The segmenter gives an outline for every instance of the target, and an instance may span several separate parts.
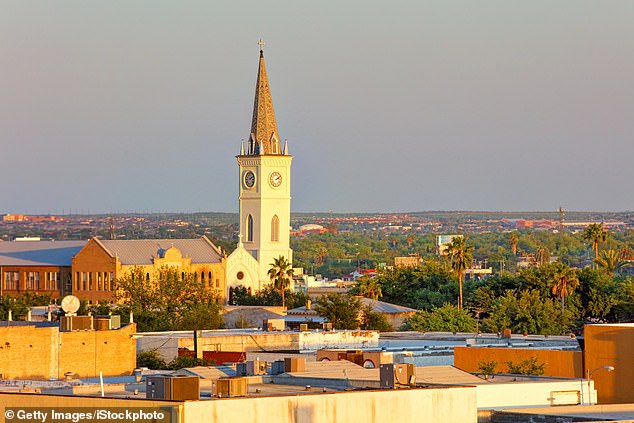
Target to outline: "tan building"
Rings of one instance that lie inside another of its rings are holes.
[[[423,261],[420,256],[421,255],[415,254],[411,254],[407,256],[395,257],[394,262],[395,267],[400,268],[411,268],[421,266]]]
[[[203,236],[197,239],[155,239],[133,240],[101,240],[93,237],[72,259],[72,293],[79,298],[95,303],[101,300],[115,301],[115,281],[135,268],[142,268],[148,280],[162,267],[176,267],[184,271],[195,273],[208,289],[217,291],[223,302],[226,297],[225,263],[226,259],[222,253],[210,240]]]

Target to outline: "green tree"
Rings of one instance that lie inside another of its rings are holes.
[[[293,271],[292,264],[288,262],[284,256],[279,256],[278,258],[274,258],[274,261],[269,265],[271,266],[268,272],[271,281],[275,289],[279,290],[282,298],[282,307],[285,307],[285,291],[290,285],[293,275]]]
[[[422,332],[431,332],[435,331],[446,332],[475,332],[477,327],[477,321],[466,310],[462,310],[451,304],[446,304],[441,307],[437,308],[430,312],[422,310],[418,312],[411,317],[404,323],[403,330],[412,330]]]
[[[370,305],[367,305],[362,308],[361,322],[360,327],[365,330],[375,330],[385,332],[393,330],[385,315],[374,311]]]
[[[551,257],[550,252],[547,247],[543,246],[539,246],[536,251],[535,256],[536,265],[538,266],[542,266],[546,264],[550,263],[550,259]]]
[[[135,267],[121,277],[116,279],[117,291],[117,299],[124,305],[134,312],[139,331],[175,330],[180,329],[214,329],[220,327],[218,316],[220,308],[216,305],[218,298],[218,292],[206,288],[204,284],[198,280],[195,273],[172,267],[160,267],[151,277],[140,267]],[[192,318],[192,314],[198,316],[200,323],[195,323]],[[210,314],[203,318],[204,313]]]
[[[628,266],[629,262],[625,261],[621,258],[622,256],[620,253],[614,250],[605,250],[601,252],[600,256],[593,260],[597,267],[605,272],[610,275],[614,275],[624,268]]]
[[[137,355],[137,367],[144,367],[152,370],[156,370],[167,369],[167,364],[160,354],[158,350],[141,350]]]
[[[553,295],[559,297],[561,300],[561,308],[563,313],[565,302],[565,298],[571,294],[575,290],[579,283],[579,280],[576,271],[565,264],[558,262],[554,264],[553,284],[551,291]]]
[[[376,300],[383,296],[381,286],[381,284],[378,279],[365,276],[363,276],[357,279],[356,291],[362,296]]]
[[[519,237],[516,231],[509,233],[509,242],[513,256],[517,256],[517,246],[519,241]]]
[[[592,248],[595,253],[595,259],[597,259],[599,255],[599,242],[605,237],[603,225],[598,223],[592,223],[585,228],[582,235],[584,240],[592,242]]]
[[[489,317],[483,320],[483,327],[486,331],[499,332],[507,327],[516,333],[521,333],[551,335],[558,335],[569,332],[573,318],[572,311],[559,309],[551,299],[541,297],[539,290],[524,290],[519,292],[515,290],[508,290],[504,296],[497,298]]]
[[[358,329],[360,325],[360,315],[362,311],[362,304],[360,300],[350,295],[344,294],[330,293],[319,297],[316,301],[314,308],[317,313],[332,323],[334,328],[339,329]]]
[[[524,360],[516,364],[511,361],[506,362],[508,369],[508,373],[513,374],[536,376],[543,375],[544,371],[545,363],[538,363],[537,357],[531,357],[530,359]]]
[[[466,244],[466,239],[462,236],[454,238],[447,246],[447,252],[450,258],[451,266],[458,279],[459,285],[459,295],[458,308],[462,310],[463,300],[463,284],[465,271],[469,268],[473,259],[472,250],[473,252],[473,247]]]
[[[485,379],[488,379],[488,377],[496,373],[497,361],[487,361],[481,360],[478,364],[478,370],[481,374],[485,376]]]

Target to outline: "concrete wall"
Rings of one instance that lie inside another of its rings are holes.
[[[396,390],[370,391],[256,398],[241,398],[210,401],[188,402],[184,403],[184,423],[207,421],[213,421],[218,423],[239,421],[243,423],[260,422],[293,423],[297,422],[326,423],[343,423],[354,422],[377,423],[392,422],[407,423],[458,422],[473,423],[477,422],[476,399],[476,390],[472,387],[455,387],[451,388]]]
[[[54,395],[48,395],[33,393],[0,393],[0,403],[3,408],[0,419],[0,423],[15,421],[19,419],[9,420],[5,420],[4,408],[23,408],[28,407],[51,408],[59,409],[66,408],[64,411],[71,411],[80,407],[111,408],[151,407],[164,410],[172,416],[171,422],[176,423],[182,421],[182,403],[175,402],[137,399],[113,398],[87,397]]]
[[[585,369],[592,371],[603,366],[612,366],[616,369],[611,372],[601,369],[593,373],[592,377],[597,387],[599,403],[634,403],[634,324],[614,324],[588,325],[584,326],[585,348]]]
[[[479,364],[481,361],[485,362],[496,361],[497,365],[495,373],[508,373],[508,367],[506,363],[510,361],[516,364],[522,361],[536,357],[539,364],[544,363],[544,376],[583,378],[583,352],[552,350],[522,349],[516,348],[488,348],[466,347],[455,346],[454,351],[454,366],[464,371],[471,372],[479,372]]]
[[[299,351],[312,351],[320,349],[326,349],[330,348],[341,349],[370,348],[378,348],[379,342],[379,333],[374,331],[338,331],[334,332],[304,332],[298,333],[299,337]]]
[[[453,387],[448,388],[344,392],[326,394],[239,398],[201,401],[173,402],[136,399],[87,397],[18,393],[0,393],[0,404],[7,408],[18,407],[91,407],[106,408],[157,407],[172,413],[172,422],[185,423],[196,423],[206,421],[211,421],[219,423],[240,421],[241,423],[260,422],[293,423],[297,422],[328,423],[343,423],[354,422],[381,423],[385,422],[414,423],[424,422],[428,423],[443,422],[477,423],[476,390],[472,387]],[[5,421],[4,413],[0,413],[0,423]]]
[[[310,351],[326,348],[341,348],[345,349],[378,348],[379,333],[372,331],[344,331],[322,332],[267,332],[247,331],[243,332],[231,331],[216,331],[213,336],[203,337],[201,343],[204,351]],[[141,336],[137,341],[137,351],[158,349],[164,359],[170,361],[178,355],[178,348],[194,349],[193,330],[188,336],[180,337],[172,337],[168,334],[164,335]]]
[[[101,370],[105,376],[130,375],[136,364],[136,344],[131,335],[136,331],[136,325],[132,324],[118,330],[104,331],[86,331],[62,332],[56,327],[37,328],[33,326],[0,327],[0,372],[3,378],[29,378],[56,379],[63,378],[65,372],[72,372],[82,377],[97,377]]]
[[[480,409],[496,409],[526,407],[540,407],[551,406],[553,400],[559,396],[558,392],[578,393],[581,404],[588,405],[596,401],[596,391],[592,385],[588,390],[588,385],[586,381],[582,379],[572,380],[549,382],[529,382],[503,383],[499,384],[495,383],[488,383],[477,385],[477,407]]]

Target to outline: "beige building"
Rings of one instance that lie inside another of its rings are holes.
[[[222,253],[210,240],[203,236],[197,239],[155,239],[133,240],[101,240],[93,237],[72,259],[72,293],[79,298],[95,303],[101,300],[115,301],[115,280],[125,275],[134,268],[141,268],[148,280],[162,267],[175,267],[196,274],[198,278],[210,290],[216,291],[224,303],[225,297],[225,269],[226,259]]]

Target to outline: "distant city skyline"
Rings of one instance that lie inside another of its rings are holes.
[[[634,2],[628,1],[535,1],[526,3],[449,1],[343,2],[300,3],[291,1],[214,4],[202,1],[172,2],[157,0],[120,4],[104,2],[3,2],[0,17],[0,140],[4,168],[0,184],[0,213],[59,214],[63,213],[238,212],[238,172],[235,157],[249,134],[258,62],[258,40],[262,38],[280,138],[288,141],[292,162],[292,212],[408,212],[438,210],[555,211],[561,206],[570,211],[633,211],[634,151]]]

